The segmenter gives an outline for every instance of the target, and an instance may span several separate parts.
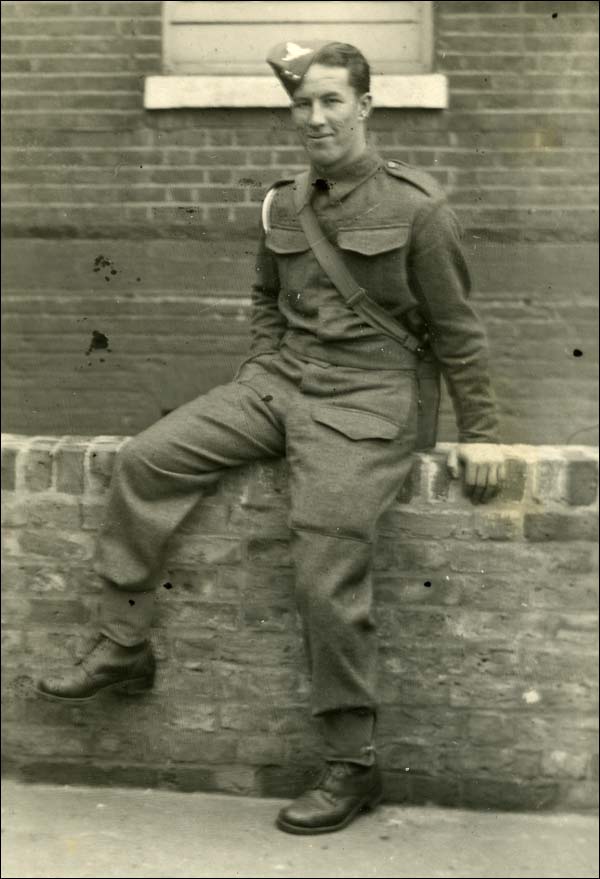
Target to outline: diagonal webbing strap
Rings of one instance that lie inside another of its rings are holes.
[[[341,256],[325,236],[310,204],[306,203],[299,212],[299,220],[311,248],[322,269],[326,273],[346,302],[365,322],[396,340],[410,351],[416,353],[420,351],[421,346],[416,337],[406,331],[388,312],[369,297],[365,289],[358,284],[347,268]]]

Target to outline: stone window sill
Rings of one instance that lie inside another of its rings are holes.
[[[246,107],[283,108],[289,106],[289,100],[278,81],[271,76],[164,75],[147,77],[145,81],[144,106],[147,110],[186,108],[242,108]],[[375,107],[380,108],[408,108],[443,109],[448,106],[447,77],[441,74],[420,74],[416,75],[382,75],[373,77],[373,92]]]

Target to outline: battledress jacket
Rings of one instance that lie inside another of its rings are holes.
[[[370,296],[410,330],[425,327],[454,404],[460,442],[497,442],[497,418],[488,369],[488,349],[483,325],[468,300],[471,282],[461,247],[459,224],[437,183],[426,173],[399,162],[386,162],[371,150],[339,175],[323,180],[314,169],[295,181],[282,181],[268,193],[263,210],[263,221],[256,265],[257,275],[252,294],[252,354],[286,347],[300,356],[316,358],[334,364],[366,369],[395,369],[406,364],[407,351],[395,340],[368,325],[346,304],[314,257],[299,221],[296,187],[303,187],[300,203],[310,199],[324,233],[341,252],[349,271]]]

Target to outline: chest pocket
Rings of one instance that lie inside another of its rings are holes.
[[[410,224],[402,224],[391,226],[361,229],[357,228],[339,229],[337,239],[338,246],[342,249],[365,256],[379,256],[397,251],[406,247],[409,238]]]
[[[304,311],[300,301],[306,288],[317,284],[320,273],[320,268],[311,250],[305,235],[301,229],[288,229],[274,226],[266,235],[266,247],[275,254],[277,259],[277,264],[282,291],[295,303],[294,309]]]
[[[309,250],[309,245],[304,233],[301,229],[289,229],[276,227],[269,230],[266,236],[266,244],[269,249],[275,253],[281,255],[302,253]]]
[[[408,292],[407,271],[407,254],[410,235],[410,224],[405,223],[372,228],[342,228],[338,230],[337,245],[342,250],[347,267],[361,286],[365,287],[373,298],[381,304],[391,308],[408,305],[412,298]]]
[[[406,262],[411,224],[403,223],[369,228],[339,228],[335,242],[342,252],[349,270],[361,286],[365,288],[376,301],[392,310],[403,310],[415,304],[408,287]],[[308,286],[332,286],[318,264],[301,229],[288,229],[274,226],[266,236],[266,246],[276,255],[282,289],[291,297],[301,296]]]

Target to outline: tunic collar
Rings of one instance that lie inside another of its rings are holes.
[[[373,149],[367,148],[363,154],[351,164],[346,166],[336,173],[332,174],[319,170],[311,164],[310,168],[296,179],[295,184],[297,190],[296,204],[299,212],[305,204],[309,202],[315,190],[323,191],[316,181],[325,180],[329,187],[325,192],[327,192],[331,203],[339,203],[358,187],[362,183],[372,176],[383,164],[381,157]]]

